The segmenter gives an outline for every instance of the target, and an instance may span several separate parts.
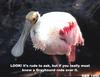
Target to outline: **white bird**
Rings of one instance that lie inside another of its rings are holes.
[[[22,55],[24,50],[24,45],[27,38],[30,32],[30,34],[33,45],[36,49],[40,49],[44,52],[43,53],[50,55],[53,55],[54,62],[58,64],[59,62],[55,56],[56,55],[63,55],[65,54],[68,58],[69,65],[70,63],[75,61],[76,45],[77,47],[80,43],[80,45],[84,45],[84,39],[82,35],[82,33],[75,18],[70,14],[66,12],[52,12],[46,13],[41,16],[40,16],[39,12],[34,11],[30,11],[32,12],[29,12],[26,16],[25,26],[21,35],[18,41],[12,49],[11,52],[13,56],[18,57]],[[58,77],[58,74],[56,74],[56,77]]]
[[[76,46],[80,44],[80,45],[84,45],[84,39],[82,35],[82,33],[75,18],[70,14],[66,12],[52,12],[46,13],[41,16],[40,16],[39,12],[34,11],[30,11],[32,12],[29,12],[26,16],[25,26],[20,38],[13,48],[11,52],[13,56],[18,57],[22,55],[23,54],[23,50],[24,44],[29,33],[30,33],[31,39],[33,43],[33,47],[38,48],[36,49],[40,49],[44,52],[43,53],[50,55],[64,55],[64,53],[67,57],[68,55],[68,61],[70,62],[74,62],[75,60],[75,54]]]

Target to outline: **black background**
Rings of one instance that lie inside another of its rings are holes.
[[[83,47],[78,47],[77,50],[77,59],[75,63],[80,64],[91,64],[92,67],[95,67],[100,66],[100,1],[98,0],[0,0],[0,67],[3,69],[9,67],[9,64],[12,63],[20,63],[35,64],[52,64],[53,62],[51,56],[44,54],[39,50],[37,51],[36,52],[32,46],[32,43],[30,39],[30,37],[29,36],[25,45],[24,52],[24,53],[21,57],[17,58],[13,57],[11,54],[11,49],[17,41],[19,38],[24,25],[23,25],[25,20],[25,16],[29,11],[34,10],[39,11],[41,15],[47,12],[54,11],[65,11],[71,13],[77,20],[79,24],[81,30],[85,39],[85,46]],[[65,55],[61,56],[58,56],[59,61],[63,64],[67,64],[67,61]]]

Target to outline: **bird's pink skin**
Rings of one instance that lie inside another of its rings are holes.
[[[75,60],[76,56],[76,47],[78,44],[83,45],[84,45],[83,42],[84,44],[84,40],[80,34],[77,34],[79,35],[73,38],[77,38],[75,40],[75,44],[68,44],[66,46],[70,45],[69,46],[69,48],[72,50],[69,52],[67,52],[71,54],[67,55],[68,57],[68,62],[71,63],[69,62],[74,62],[76,59]],[[68,22],[69,24],[70,25],[66,27],[66,26],[62,29],[59,30],[59,35],[62,37],[60,38],[66,41],[67,44],[67,41],[65,38],[69,32],[70,33],[73,29],[74,31],[74,29],[77,25],[76,22]]]
[[[77,33],[76,34],[78,34],[78,36],[77,35],[74,37],[75,38],[74,42],[73,42],[72,44],[69,45],[69,44],[68,45],[66,40],[66,36],[68,37],[67,35],[68,35],[68,33],[70,33],[72,30],[75,30],[74,28],[77,28],[78,30],[77,23],[76,22],[68,22],[69,23],[69,26],[66,27],[66,26],[64,28],[59,30],[59,34],[61,36],[61,39],[65,40],[66,41],[66,46],[69,47],[70,50],[69,50],[70,52],[66,52],[69,53],[69,55],[67,54],[68,64],[71,64],[71,62],[75,62],[76,59],[76,47],[79,44],[85,45],[83,44],[84,43],[84,40],[81,34],[80,33],[79,30],[76,31]],[[56,77],[59,77],[59,74],[57,73]],[[69,73],[70,74],[70,72]],[[74,35],[74,34],[73,35]],[[74,44],[73,43],[74,43]]]

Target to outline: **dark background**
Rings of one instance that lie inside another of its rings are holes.
[[[36,51],[35,52],[33,46],[32,48],[32,43],[30,39],[30,37],[29,36],[25,45],[24,52],[24,53],[21,57],[17,58],[17,59],[11,55],[11,50],[12,48],[19,38],[22,30],[24,26],[25,16],[29,11],[34,10],[39,11],[41,15],[47,12],[54,11],[65,11],[71,13],[77,20],[79,24],[81,30],[85,39],[85,46],[83,47],[78,47],[77,50],[77,59],[75,63],[80,64],[91,64],[91,66],[95,67],[100,66],[100,0],[0,0],[0,65],[1,65],[0,67],[5,66],[5,67],[11,63],[17,63],[38,64],[44,64],[53,63],[52,59],[49,55],[43,54],[40,50]],[[63,64],[67,64],[67,61],[64,54],[64,56],[58,56],[59,61]]]

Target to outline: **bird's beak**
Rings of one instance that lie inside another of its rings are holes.
[[[22,55],[24,50],[24,45],[27,38],[33,25],[37,22],[39,13],[35,12],[36,11],[33,11],[29,12],[26,16],[26,20],[24,26],[24,28],[19,39],[15,45],[12,49],[11,52],[13,56],[18,57]]]
[[[13,48],[12,47],[11,53],[13,56],[18,57],[22,55],[24,50],[24,45],[27,38],[30,32],[32,25],[28,20],[26,20],[24,26],[24,28],[19,39]]]

